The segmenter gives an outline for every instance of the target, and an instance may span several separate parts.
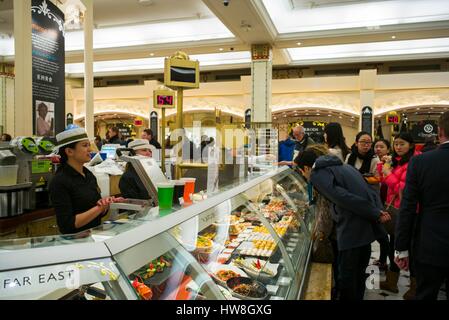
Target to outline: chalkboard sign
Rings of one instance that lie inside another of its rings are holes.
[[[154,111],[150,113],[150,128],[152,131],[154,135],[154,137],[157,141],[158,127],[158,113]]]
[[[38,136],[54,137],[58,133],[65,129],[65,46],[64,15],[60,9],[50,1],[42,0],[32,0],[31,14],[32,18],[32,88],[33,110],[33,132]]]
[[[371,107],[367,106],[365,106],[362,110],[362,125],[361,129],[371,135],[373,134],[373,110]]]
[[[250,128],[251,120],[251,109],[247,109],[245,112],[245,126],[248,130]]]

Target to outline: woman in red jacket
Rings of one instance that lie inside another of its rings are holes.
[[[415,155],[419,154],[419,152],[415,152],[415,146],[411,134],[404,132],[395,137],[393,145],[393,154],[391,157],[385,156],[383,159],[384,166],[383,164],[381,182],[388,186],[386,203],[389,204],[398,209],[400,208],[402,193],[405,187],[408,164],[411,158]],[[390,269],[387,273],[386,281],[380,283],[380,289],[387,290],[396,293],[398,292],[397,284],[400,270],[394,262],[394,234],[390,234],[390,248],[389,253],[390,265]],[[411,267],[410,272],[410,288],[404,295],[404,299],[408,300],[413,299],[416,289],[416,281],[414,276],[414,272]]]

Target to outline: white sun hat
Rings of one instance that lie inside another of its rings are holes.
[[[144,149],[148,149],[152,151],[153,152],[155,151],[155,147],[151,145],[147,139],[136,139],[128,144],[128,148],[135,150],[135,151]]]
[[[76,142],[87,140],[89,140],[86,130],[83,128],[74,128],[76,129],[72,129],[64,131],[56,135],[57,144],[54,151],[56,153],[58,153],[60,148]]]

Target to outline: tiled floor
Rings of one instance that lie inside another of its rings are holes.
[[[401,271],[400,277],[398,283],[399,293],[396,294],[391,292],[378,289],[366,289],[365,294],[365,300],[403,300],[403,295],[409,288],[409,272]],[[380,248],[378,243],[374,242],[372,245],[372,254],[370,264],[371,265],[374,260],[378,259],[379,255]],[[438,300],[446,300],[446,294],[442,289],[439,295]],[[380,276],[380,281],[385,281],[385,273],[381,271]]]

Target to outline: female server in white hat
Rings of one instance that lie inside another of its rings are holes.
[[[144,185],[136,172],[132,166],[128,163],[126,167],[125,171],[120,180],[119,185],[120,190],[121,194],[124,198],[131,199],[137,199],[146,200],[150,199],[150,196]],[[151,157],[155,147],[151,145],[147,139],[137,139],[129,143],[128,148],[134,150],[135,154],[140,156]]]
[[[122,199],[112,197],[102,198],[95,176],[83,165],[91,160],[90,155],[91,150],[90,143],[86,131],[80,128],[64,131],[56,136],[57,142],[57,151],[61,158],[61,165],[51,182],[49,188],[51,201],[56,213],[57,222],[59,229],[62,234],[73,234],[101,225],[101,219],[107,212],[110,203],[122,201]]]

